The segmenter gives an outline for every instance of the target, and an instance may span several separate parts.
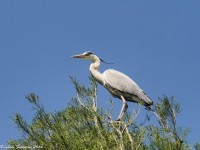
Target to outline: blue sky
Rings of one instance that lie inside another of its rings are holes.
[[[31,1],[21,0],[17,1],[5,0],[0,0],[0,90],[1,103],[0,112],[0,145],[6,145],[6,140],[20,137],[20,134],[15,125],[10,118],[14,113],[19,112],[30,122],[33,115],[33,111],[31,105],[25,100],[24,96],[30,92],[34,92],[38,94],[47,111],[52,112],[63,109],[67,106],[70,98],[75,97],[75,92],[68,76],[71,75],[75,77],[83,84],[88,85],[89,68],[89,62],[70,58],[71,55],[81,53],[85,51],[92,51],[102,58],[109,62],[113,62],[113,65],[102,64],[101,71],[111,68],[121,71],[133,78],[146,92],[155,101],[164,94],[170,96],[175,96],[175,101],[181,104],[182,111],[178,118],[178,125],[184,127],[190,127],[192,130],[188,137],[189,143],[193,144],[200,141],[200,117],[197,117],[200,113],[199,107],[200,103],[199,95],[200,73],[200,0],[176,0],[161,1],[145,0],[135,1],[131,0],[121,1],[111,0],[107,1],[87,0],[60,1],[46,0],[39,0]],[[106,90],[99,86],[99,105],[106,108],[109,107],[109,101],[110,95]],[[114,112],[118,115],[121,105],[121,101],[114,99],[116,105]],[[129,110],[136,105],[129,102]]]

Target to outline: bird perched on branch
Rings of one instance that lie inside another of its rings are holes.
[[[109,69],[103,72],[102,74],[99,72],[100,64],[101,61],[105,63],[107,63],[93,53],[89,51],[88,51],[81,54],[72,56],[72,58],[81,58],[83,59],[92,61],[92,63],[90,65],[89,69],[93,77],[110,92],[113,96],[122,100],[123,101],[123,105],[120,112],[119,116],[117,120],[120,121],[122,118],[128,107],[126,100],[127,101],[143,104],[142,105],[146,106],[146,108],[150,108],[151,105],[153,105],[153,102],[147,95],[131,78],[124,74],[120,72],[113,69]]]

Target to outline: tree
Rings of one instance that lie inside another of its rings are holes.
[[[11,118],[13,120],[22,134],[22,138],[17,140],[13,139],[8,142],[10,146],[16,149],[33,148],[39,148],[61,150],[90,150],[109,149],[116,150],[120,149],[133,150],[137,149],[138,150],[160,149],[165,150],[186,150],[191,148],[187,142],[186,139],[190,129],[184,129],[177,127],[176,119],[178,114],[180,111],[180,105],[175,102],[173,97],[169,98],[166,95],[158,99],[158,103],[152,109],[154,113],[158,118],[158,125],[147,125],[137,122],[137,117],[140,112],[140,108],[133,114],[127,112],[121,122],[112,120],[112,115],[111,111],[107,111],[102,108],[97,108],[97,83],[94,78],[90,78],[90,86],[87,88],[79,83],[72,77],[70,77],[77,93],[76,98],[71,99],[67,107],[63,110],[52,113],[46,112],[43,105],[40,103],[39,96],[33,93],[26,96],[26,99],[32,104],[35,111],[35,115],[33,118],[31,123],[27,123],[23,118],[21,114],[17,113]],[[146,121],[150,120],[150,116],[146,116]],[[195,146],[196,149],[200,148],[198,143]]]

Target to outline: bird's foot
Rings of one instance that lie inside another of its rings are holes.
[[[121,118],[119,118],[114,121],[118,122],[121,122]]]
[[[114,119],[113,123],[117,123],[117,124],[121,123],[122,119],[121,121],[121,118],[119,118],[115,120]]]

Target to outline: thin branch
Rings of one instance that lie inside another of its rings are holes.
[[[77,99],[81,106],[86,107],[82,102],[82,99],[81,101],[78,91],[77,93]]]
[[[127,124],[125,128],[126,128],[133,124],[138,116],[140,112],[141,108],[141,104],[140,107],[139,106],[137,113],[134,109],[135,113],[134,111],[135,114],[134,117],[132,117],[131,121]]]
[[[163,123],[162,124],[162,119],[154,110],[153,112],[159,120],[160,123],[163,128],[164,130],[165,128],[165,127]]]

